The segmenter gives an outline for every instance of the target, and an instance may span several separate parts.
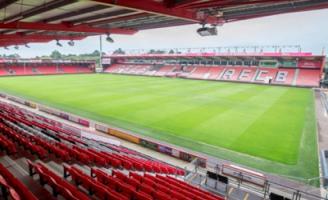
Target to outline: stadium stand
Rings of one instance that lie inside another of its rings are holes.
[[[20,60],[4,60],[0,65],[0,76],[6,76],[35,75],[39,75],[62,74],[66,74],[89,73],[94,73],[94,65],[95,65],[94,61],[65,61],[65,63],[61,63],[64,61],[54,61],[48,62],[50,61],[36,60],[29,60],[24,59]]]
[[[163,66],[153,75],[158,76],[164,76],[170,72],[172,72],[174,70],[174,66]]]
[[[296,82],[297,85],[306,86],[310,86],[318,84],[320,80],[320,72],[318,70],[310,69],[300,69],[299,72],[298,78]]]
[[[172,54],[146,55],[110,55],[103,58],[111,58],[113,65],[105,65],[104,73],[131,74],[137,75],[156,76],[177,77],[195,79],[231,81],[254,83],[307,87],[318,87],[320,82],[324,60],[324,56],[317,56],[307,53],[286,53],[282,54],[276,53],[265,53],[253,55],[249,54],[227,55],[214,54],[205,58],[203,54],[192,54],[192,56],[181,53],[173,55]],[[139,60],[144,58],[143,64],[135,64],[135,59]],[[185,59],[186,57],[190,60],[197,64],[186,63]],[[224,60],[216,63],[212,60],[220,60]],[[180,64],[171,64],[172,60]],[[154,60],[157,60],[157,63],[150,63]],[[146,60],[151,58],[151,61]],[[206,61],[206,58],[210,59]]]
[[[132,170],[152,172],[168,174],[181,175],[181,176],[185,175],[184,171],[180,169],[177,169],[166,164],[155,161],[147,160],[136,155],[130,155],[122,152],[118,153],[111,153],[103,151],[98,151],[93,149],[81,147],[77,145],[72,145],[56,142],[49,142],[44,139],[28,134],[26,131],[22,130],[15,131],[15,130],[3,124],[0,124],[0,128],[6,136],[22,145],[26,149],[37,155],[41,159],[45,159],[48,153],[52,153],[63,161],[69,162],[73,159],[87,165],[94,164],[98,166],[106,167],[111,166],[115,168],[123,168],[127,170]],[[61,135],[57,135],[58,138],[68,141],[74,141],[75,143],[82,144],[78,139]],[[6,142],[3,146],[10,152],[17,152],[11,145],[9,141],[2,140]],[[28,124],[30,122],[23,120],[19,120],[13,117],[6,116],[0,113],[0,116],[11,121],[21,121]],[[32,123],[33,126],[37,125],[41,128],[40,124]]]
[[[278,71],[280,72],[275,76],[275,80],[274,78],[273,83],[277,84],[288,85],[293,85],[294,83],[296,72],[299,70],[283,68],[282,69]],[[311,85],[315,85],[319,83],[316,82]],[[298,77],[299,79],[299,76]]]
[[[70,140],[66,140],[69,136],[63,137],[59,131],[54,135],[45,134],[44,128],[51,128],[50,124],[42,126],[41,123],[34,123],[30,120],[35,117],[28,112],[7,104],[1,103],[0,138],[0,147],[9,155],[20,153],[23,148],[32,155],[36,155],[38,159],[45,161],[54,158],[58,159],[62,162],[69,163],[79,163],[85,165],[105,167],[110,166],[118,170],[115,174],[119,174],[122,169],[127,170],[140,171],[157,174],[162,174],[185,175],[184,171],[166,164],[140,157],[140,153],[125,149],[122,147],[116,147],[112,146],[111,148],[117,150],[112,152],[99,151],[90,147],[83,147],[83,142],[77,143],[78,139],[75,139],[75,144]],[[41,185],[49,185],[52,189],[54,197],[58,195],[68,199],[89,199],[87,195],[77,191],[79,190],[54,173],[43,164],[38,162],[34,163],[28,160],[29,169],[31,177],[38,173]],[[116,192],[110,191],[108,194],[110,198],[115,199],[129,199]],[[11,188],[16,188],[3,180],[1,185],[9,190],[11,195],[16,195]],[[100,195],[99,190],[103,187],[99,187],[99,183],[93,185],[96,195]],[[76,168],[66,166],[65,170],[71,169],[76,169],[73,171],[78,172]],[[97,197],[104,197],[105,194],[103,190],[102,195]],[[2,170],[0,165],[1,176],[4,176]],[[60,128],[55,129],[51,129],[51,131],[60,130]],[[7,112],[15,113],[13,116]],[[75,174],[70,170],[70,174]],[[24,199],[34,199],[25,197]],[[91,180],[91,177],[85,180]],[[74,197],[70,194],[76,194]],[[85,186],[87,183],[81,185]],[[135,194],[137,192],[135,187]],[[110,189],[106,188],[106,191]],[[8,181],[7,177],[5,180]]]
[[[57,68],[52,66],[42,66],[38,67],[38,70],[40,74],[56,74],[57,72]]]
[[[118,64],[113,67],[109,67],[104,71],[110,73],[125,74],[142,75],[153,76],[180,77],[194,79],[214,80],[233,81],[237,81],[253,83],[270,84],[283,85],[287,85],[292,86],[292,85],[308,87],[315,87],[319,85],[320,79],[320,70],[316,69],[286,69],[282,68],[244,67],[240,66],[232,67],[225,67],[221,66],[215,67],[197,67],[190,73],[183,73],[183,71],[174,71],[174,69],[178,67],[170,66],[166,66],[162,67],[158,70],[154,70],[150,71],[151,67],[144,67],[141,69],[149,71],[134,71],[139,67],[135,66],[134,68],[131,64],[127,67],[123,64]],[[295,79],[295,74],[299,75]],[[294,84],[294,78],[296,81]]]
[[[219,78],[220,76],[220,75],[224,69],[224,68],[215,67],[211,67],[209,71],[208,70],[209,75],[207,79],[210,80],[215,80]]]
[[[37,174],[40,183],[45,189],[49,186],[54,197],[62,197],[66,199],[90,199],[90,195],[102,199],[175,199],[188,200],[213,199],[222,200],[223,198],[215,195],[202,189],[195,187],[169,175],[180,176],[185,176],[185,171],[157,161],[147,159],[139,153],[119,146],[110,146],[116,151],[106,151],[93,148],[88,141],[82,141],[74,136],[63,133],[60,127],[53,128],[57,123],[53,120],[48,120],[18,107],[2,102],[0,105],[1,109],[0,114],[0,147],[7,155],[22,154],[22,150],[29,154],[27,161],[29,174],[34,178]],[[11,175],[6,168],[0,165],[0,179],[2,187],[6,190],[12,199],[36,199],[25,185]],[[60,177],[57,172],[46,163],[54,159],[58,161],[55,162],[63,163],[64,175],[66,179],[71,176],[73,183]],[[112,176],[96,167],[107,167],[111,167]],[[84,173],[86,164],[91,167],[90,177]],[[33,155],[37,156],[35,163],[29,159]],[[74,163],[78,164],[79,168],[75,167]]]

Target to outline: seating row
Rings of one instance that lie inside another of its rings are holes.
[[[136,64],[114,64],[106,69],[105,72],[109,73],[126,74],[132,74],[154,76],[181,77],[194,79],[217,80],[243,82],[260,83],[265,84],[288,85],[304,86],[309,87],[318,86],[321,78],[321,69],[319,68],[308,69],[300,68],[275,68],[251,66],[202,66],[187,66],[194,69],[190,71],[184,69],[185,67],[173,65],[165,65],[157,67],[146,65],[145,66],[143,71],[138,71],[137,69],[141,66]],[[134,73],[137,70],[138,73]]]
[[[6,134],[22,145],[27,149],[31,149],[32,153],[36,153],[41,159],[45,158],[47,154],[46,149],[49,153],[53,153],[63,161],[68,162],[74,159],[86,165],[93,164],[100,166],[106,167],[110,165],[115,168],[120,168],[122,167],[128,170],[135,170],[152,172],[161,173],[184,175],[184,171],[176,169],[166,164],[162,164],[158,162],[145,160],[143,159],[116,153],[101,152],[91,149],[84,149],[75,145],[74,144],[72,148],[62,143],[56,142],[51,142],[47,141],[35,136],[31,135],[27,135],[20,131],[25,137],[19,137],[18,133],[14,130],[2,124],[2,128],[6,127],[4,130]]]
[[[9,197],[14,200],[37,200],[37,199],[33,194],[33,193],[29,191],[25,185],[20,181],[7,169],[1,164],[0,165],[0,183],[2,190],[2,196],[6,199]]]
[[[0,148],[5,150],[7,153],[8,154],[13,154],[17,153],[17,150],[15,144],[10,140],[2,135],[0,135]]]
[[[187,197],[190,199],[205,199],[212,200],[216,199],[223,200],[224,198],[215,195],[209,192],[196,187],[177,179],[170,176],[163,176],[156,174],[156,176],[145,174],[142,176],[136,173],[130,171],[129,176],[134,178],[140,182],[144,183],[148,186],[144,188],[148,188],[147,189],[148,194],[149,193],[153,192],[154,187],[159,189],[165,194],[176,196],[180,199],[180,195]]]
[[[89,153],[90,152],[94,155],[95,155],[93,159],[97,159],[99,162],[103,162],[115,168],[123,168],[127,170],[147,171],[148,172],[161,173],[179,175],[185,175],[185,174],[184,170],[179,169],[172,167],[169,165],[161,163],[156,161],[148,160],[141,158],[123,154],[105,152],[103,151],[99,152],[91,149],[89,149]],[[104,161],[101,159],[99,158],[102,158],[106,160]]]
[[[160,176],[156,177],[154,176],[145,174],[144,177],[131,171],[129,177],[122,173],[118,171],[113,171],[112,176],[98,169],[91,169],[91,176],[95,178],[100,182],[109,187],[113,189],[119,188],[122,183],[128,184],[130,186],[125,186],[133,189],[133,192],[130,191],[130,195],[136,192],[139,193],[138,197],[134,197],[137,199],[149,199],[164,200],[168,199],[185,200],[198,200],[202,199],[215,200],[224,200],[221,197],[210,194],[210,193],[194,187],[190,185],[187,189],[186,186],[180,187],[177,183],[173,184],[161,179],[165,179]],[[127,193],[130,190],[126,190]]]
[[[50,153],[53,153],[56,157],[61,159],[62,161],[67,162],[71,161],[71,158],[68,152],[57,146],[56,147],[56,142],[52,142],[46,141],[42,139],[35,136],[32,136],[32,142],[33,140],[35,144],[41,146],[45,149]]]
[[[88,191],[90,195],[94,195],[100,199],[104,199],[123,200],[128,200],[132,197],[123,192],[123,186],[122,186],[121,190],[116,190],[101,183],[97,181],[91,177],[85,174],[80,170],[75,167],[65,166],[64,167],[64,178],[66,178],[71,177],[77,187],[81,187]]]
[[[42,164],[40,163],[33,163],[29,160],[27,160],[28,165],[29,169],[29,173],[32,177],[38,173],[40,184],[43,186],[47,184],[48,185],[52,188],[53,195],[56,197],[59,195],[63,197],[68,200],[89,200],[90,198],[82,192],[78,190],[75,186],[71,184],[64,179],[57,175]]]
[[[36,75],[59,74],[63,74],[86,73],[92,73],[93,71],[88,67],[87,66],[73,65],[66,66],[66,65],[59,66],[59,67],[55,65],[41,65],[37,66],[37,65],[33,66],[13,65],[10,65],[6,66],[0,66],[0,76],[8,76],[17,75],[15,76],[24,75]]]
[[[6,125],[2,122],[0,120],[0,132],[7,136],[10,140],[17,142],[17,144],[21,146],[25,149],[29,150],[32,154],[36,154],[40,159],[45,159],[47,156],[47,152],[45,149],[38,145],[33,144],[31,140],[30,141],[30,136],[25,135],[24,132],[20,131],[17,131]]]

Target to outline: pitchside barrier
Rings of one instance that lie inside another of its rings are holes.
[[[0,97],[5,98],[9,100],[29,107],[34,109],[39,108],[40,111],[56,116],[61,118],[78,124],[83,126],[88,127],[90,126],[90,122],[87,120],[68,113],[56,110],[33,102],[25,100],[21,98],[16,97],[9,95],[1,93],[0,92]]]
[[[36,109],[35,108],[38,106],[34,103],[30,102],[23,99],[11,96],[5,95],[6,94],[1,94],[0,97],[7,98],[7,99],[20,104]]]
[[[206,158],[193,154],[181,149],[174,147],[171,145],[166,144],[147,138],[135,135],[135,134],[127,132],[127,131],[116,128],[110,127],[102,124],[96,123],[95,125],[95,129],[101,132],[109,134],[114,136],[142,146],[159,152],[168,155],[185,161],[190,162],[194,160],[197,160],[199,166],[203,167],[204,169],[206,166],[206,162],[207,162]]]
[[[53,109],[39,104],[38,105],[39,110],[48,114],[53,115],[55,116],[71,122],[73,122],[77,124],[81,125],[85,127],[90,127],[90,122],[87,120],[83,118],[81,118],[77,116],[64,112]]]

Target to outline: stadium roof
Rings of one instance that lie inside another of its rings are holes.
[[[48,42],[52,40],[80,40],[88,36],[103,34],[133,34],[140,30],[190,24],[204,24],[221,25],[225,23],[276,14],[310,10],[328,8],[328,0],[219,0],[221,1],[213,0],[92,0],[88,1],[68,0],[7,0],[0,2],[0,46],[19,45],[31,42]]]
[[[255,52],[245,53],[241,52],[237,53],[210,53],[179,53],[178,54],[174,53],[151,54],[147,53],[143,54],[113,54],[104,56],[104,58],[120,59],[122,58],[127,59],[125,58],[140,59],[140,58],[145,59],[149,58],[152,59],[199,59],[210,58],[210,59],[221,58],[219,59],[225,58],[229,59],[233,58],[237,59],[252,58],[265,58],[269,59],[280,58],[299,58],[309,60],[323,59],[326,57],[323,55],[314,55],[309,52]]]

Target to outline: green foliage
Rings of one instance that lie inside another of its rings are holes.
[[[50,55],[51,58],[54,59],[62,59],[62,55],[58,50],[54,50]]]
[[[5,58],[11,59],[15,59],[20,58],[20,55],[16,53],[14,54],[8,54],[10,55],[4,54],[0,56],[0,57]]]
[[[116,49],[113,53],[114,54],[125,54],[125,50],[124,52],[121,48]]]
[[[316,128],[314,110],[313,94],[311,89],[219,82],[146,77],[94,74],[96,75],[77,75],[0,78],[0,90],[20,95],[45,104],[106,123],[127,129],[139,134],[151,137],[224,159],[229,160],[265,171],[289,176],[297,178],[312,178],[318,176],[318,163],[316,145]]]
[[[152,49],[150,50],[149,50],[148,54],[162,54],[167,53],[163,50],[156,50]]]

